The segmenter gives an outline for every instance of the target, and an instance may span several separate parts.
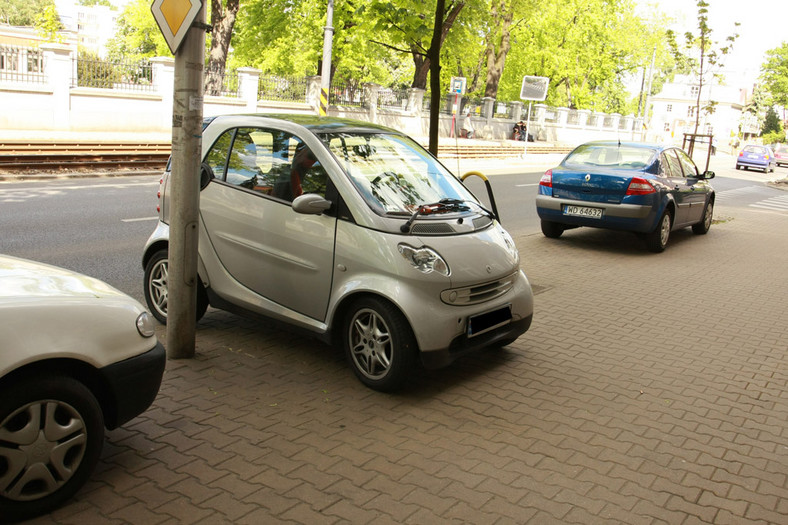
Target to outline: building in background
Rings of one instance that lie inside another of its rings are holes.
[[[106,57],[106,43],[115,35],[117,19],[123,11],[122,5],[102,6],[104,5],[86,6],[79,5],[75,0],[56,0],[56,9],[66,32],[72,33],[76,35],[77,44],[79,48],[94,53],[100,57]]]
[[[755,115],[744,110],[752,94],[750,90],[710,82],[702,87],[700,109],[701,113],[698,134],[713,134],[719,146],[724,149],[744,141],[760,133],[760,126]],[[651,99],[652,107],[649,130],[649,138],[654,141],[681,143],[684,133],[695,133],[695,126],[699,86],[696,78],[689,76],[680,76],[670,83],[666,83],[660,93]],[[711,101],[716,102],[713,113],[707,114],[702,110]]]

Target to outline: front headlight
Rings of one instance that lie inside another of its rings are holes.
[[[147,312],[143,312],[137,317],[136,324],[137,329],[140,334],[144,337],[152,337],[155,333],[155,324],[151,315]]]
[[[444,259],[435,251],[427,247],[415,248],[409,245],[403,243],[398,245],[399,251],[405,259],[409,261],[416,269],[424,273],[436,272],[445,276],[449,275],[450,271],[448,266]]]
[[[517,263],[519,265],[519,252],[511,235],[504,229],[500,227],[500,231],[503,237],[507,250]]]

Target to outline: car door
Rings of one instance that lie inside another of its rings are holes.
[[[701,177],[696,165],[692,160],[683,150],[677,149],[676,152],[681,164],[687,187],[689,191],[684,199],[689,205],[687,209],[686,222],[692,224],[700,221],[702,217],[708,191],[708,184],[705,179]]]
[[[300,192],[325,194],[328,178],[319,162],[312,162],[303,173],[297,174],[297,151],[307,147],[298,137],[280,130],[259,128],[236,128],[225,131],[216,141],[204,159],[216,178],[202,192],[200,198],[200,215],[213,250],[224,268],[238,283],[265,298],[294,311],[321,321],[325,318],[331,288],[336,220],[327,214],[311,215],[296,213],[291,206],[291,201]]]
[[[673,221],[674,225],[687,223],[691,202],[690,196],[692,191],[687,183],[687,179],[684,177],[680,159],[677,155],[677,149],[671,148],[662,153],[663,160],[660,164],[665,164],[669,167],[666,171],[666,183],[676,206],[676,211]]]

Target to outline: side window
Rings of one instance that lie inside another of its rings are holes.
[[[660,171],[659,175],[663,177],[673,177],[672,169],[668,160],[667,155],[664,151],[660,156]]]
[[[289,202],[303,193],[317,193],[325,197],[326,189],[327,175],[313,153],[298,137],[282,131],[260,128],[237,128],[227,164],[226,182],[241,187]]]
[[[686,177],[698,178],[698,171],[694,163],[688,155],[682,150],[676,150],[678,156],[682,166],[685,178]]]
[[[205,162],[211,167],[214,176],[221,180],[224,179],[228,153],[232,140],[233,130],[231,129],[222,134],[219,138],[213,145],[205,158]]]
[[[680,162],[676,155],[675,150],[669,150],[663,153],[667,160],[670,167],[670,176],[675,177],[682,177],[682,171]]]

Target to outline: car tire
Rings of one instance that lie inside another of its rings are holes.
[[[709,230],[712,223],[713,217],[714,202],[711,200],[709,200],[706,205],[700,222],[692,225],[692,229],[693,233],[698,235],[702,235],[706,234]]]
[[[645,239],[647,247],[651,252],[658,253],[663,252],[667,245],[670,235],[672,223],[672,217],[669,210],[665,210],[659,220],[656,227],[653,231],[646,234]]]
[[[551,221],[541,220],[541,229],[544,236],[550,238],[558,238],[563,234],[564,228],[561,224]]]
[[[167,322],[168,288],[167,284],[168,276],[168,252],[165,248],[153,254],[146,265],[144,276],[144,294],[147,305],[152,315],[163,324]],[[196,321],[200,320],[206,312],[209,302],[205,288],[198,279],[197,288],[196,311]]]
[[[392,392],[402,387],[407,376],[412,370],[418,350],[416,341],[409,323],[398,309],[390,303],[378,297],[366,297],[355,302],[345,316],[343,345],[347,359],[355,374],[361,382],[372,389],[384,392]]]
[[[735,170],[740,170],[741,168],[741,166],[737,164],[735,168],[737,169]]]
[[[72,378],[49,375],[29,377],[23,384],[17,380],[0,392],[0,520],[20,521],[50,511],[72,497],[87,480],[100,456],[104,438],[104,422],[102,410],[94,395],[84,384]]]

